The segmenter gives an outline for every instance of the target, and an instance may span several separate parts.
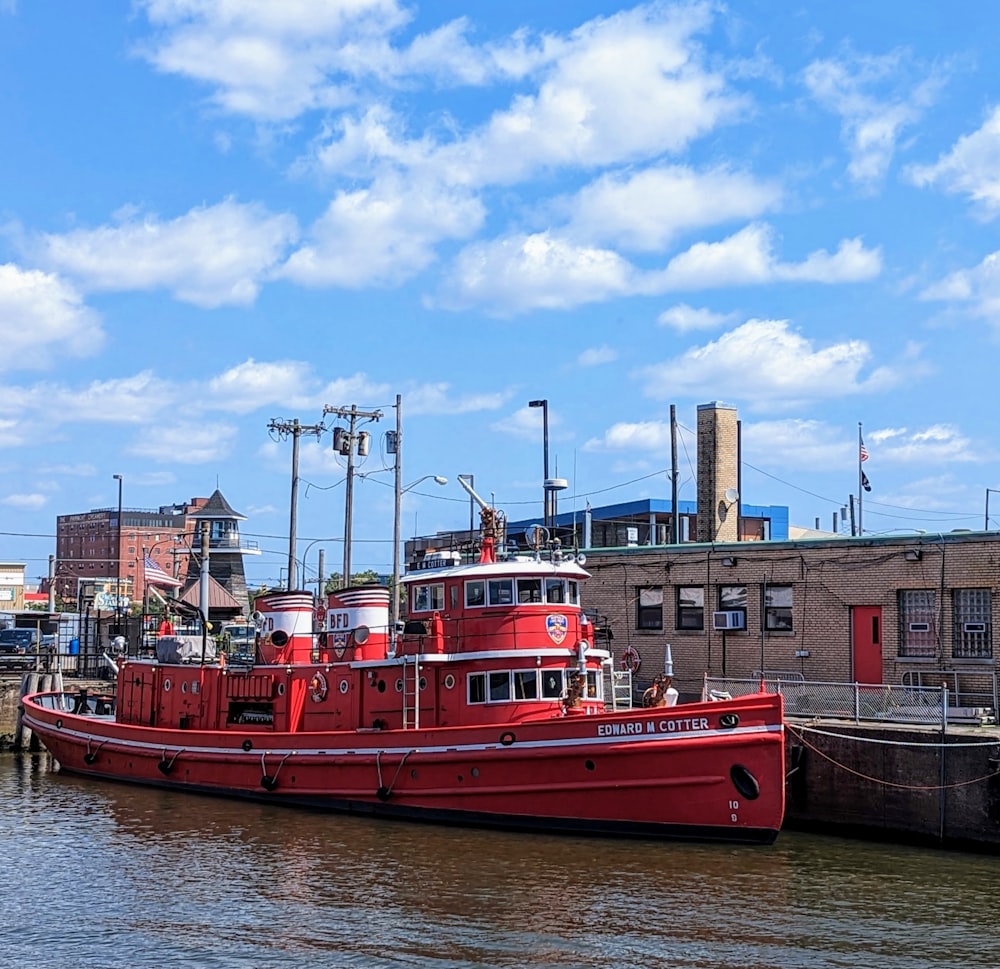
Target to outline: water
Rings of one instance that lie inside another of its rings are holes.
[[[57,774],[47,756],[0,757],[0,969],[172,969],[250,969],[363,967],[421,969],[668,967],[702,969],[994,967],[1000,963],[992,937],[992,908],[1000,888],[1000,858],[868,844],[785,832],[772,847],[756,848],[538,836],[353,819],[93,782]]]

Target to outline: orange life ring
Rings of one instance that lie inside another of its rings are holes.
[[[624,649],[620,664],[623,671],[629,671],[633,676],[637,674],[641,666],[641,658],[635,648],[630,645]]]
[[[320,702],[326,698],[328,690],[328,685],[325,677],[322,672],[316,672],[311,678],[309,684],[310,696],[313,702]]]

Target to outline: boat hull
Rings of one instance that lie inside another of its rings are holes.
[[[70,713],[59,694],[26,697],[23,720],[48,747],[64,771],[116,781],[358,815],[514,829],[765,844],[777,837],[784,813],[784,754],[781,697],[763,694],[734,701],[600,715],[569,716],[500,726],[287,733],[246,729],[201,731],[142,727],[92,715]]]

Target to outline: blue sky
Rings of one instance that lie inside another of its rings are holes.
[[[549,400],[550,471],[570,480],[559,510],[669,495],[669,405],[676,404],[680,430],[680,498],[694,499],[696,405],[717,400],[737,406],[743,429],[743,500],[789,506],[792,523],[826,528],[857,487],[858,424],[868,448],[865,532],[982,528],[988,490],[1000,485],[993,402],[1000,321],[1000,82],[994,48],[1000,14],[984,2],[807,4],[405,3],[394,0],[104,0],[100,3],[0,1],[0,533],[0,560],[27,562],[29,578],[45,572],[57,515],[116,505],[119,473],[126,507],[153,508],[222,489],[265,554],[247,562],[250,581],[277,582],[286,560],[292,443],[268,434],[274,419],[329,428],[300,442],[299,554],[339,567],[344,521],[344,459],[333,454],[326,406],[382,410],[354,497],[354,568],[390,568],[393,485],[382,443],[402,395],[405,485],[431,474],[450,478],[446,488],[424,480],[404,495],[403,536],[467,525],[469,501],[454,479],[464,472],[514,520],[541,514],[542,424],[531,398]],[[1000,525],[1000,491],[989,514]]]

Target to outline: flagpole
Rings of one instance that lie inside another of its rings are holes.
[[[862,452],[863,441],[862,432],[862,425],[860,421],[858,424],[858,447],[857,451],[858,469],[858,534],[860,537],[863,533],[863,495],[864,491],[863,487]]]

